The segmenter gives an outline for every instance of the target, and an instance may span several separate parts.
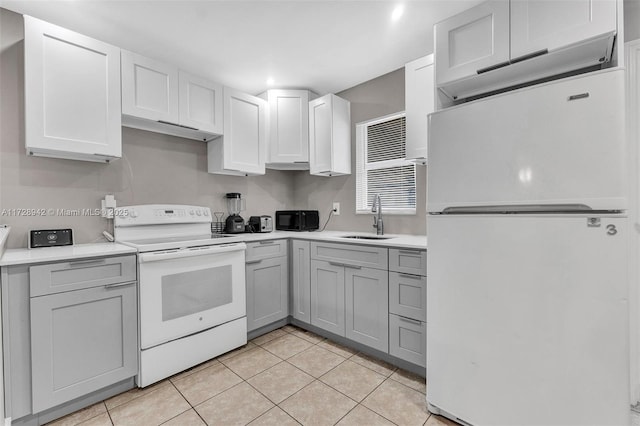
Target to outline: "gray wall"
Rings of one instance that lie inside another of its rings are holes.
[[[397,112],[404,111],[405,105],[404,82],[404,68],[402,68],[339,93],[337,95],[351,101],[352,157],[352,175],[336,177],[317,177],[299,171],[294,184],[294,198],[296,206],[320,210],[321,222],[325,221],[334,201],[340,202],[341,214],[332,218],[327,226],[326,230],[344,230],[374,232],[372,215],[355,215],[355,124],[364,121]],[[384,215],[385,233],[402,233],[425,234],[426,230],[426,167],[417,166],[417,215]]]
[[[27,157],[24,150],[23,31],[22,16],[0,8],[0,214],[3,209],[59,209],[92,209],[100,207],[100,200],[108,193],[114,194],[119,205],[155,203],[177,203],[209,206],[215,211],[226,211],[226,204],[223,198],[226,192],[240,192],[247,200],[247,210],[242,216],[265,214],[274,215],[275,210],[292,206],[293,190],[290,173],[268,170],[266,176],[254,177],[236,177],[207,174],[206,169],[207,156],[205,143],[123,127],[123,158],[109,165],[80,161]],[[27,229],[73,228],[77,243],[104,241],[100,234],[110,225],[101,217],[86,217],[55,216],[37,217],[0,215],[0,221],[13,227],[8,242],[8,248],[27,247]]]
[[[623,4],[624,12],[624,36],[625,42],[633,40],[640,38],[640,0],[624,0]]]

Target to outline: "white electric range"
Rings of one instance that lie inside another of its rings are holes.
[[[115,241],[138,249],[139,313],[140,371],[137,386],[144,387],[240,346],[246,344],[245,244],[241,242],[225,242],[226,236],[211,233],[211,211],[205,207],[180,205],[140,205],[120,208],[114,220]]]

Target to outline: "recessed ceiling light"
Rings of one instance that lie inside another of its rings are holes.
[[[404,7],[401,3],[394,8],[392,12],[391,17],[392,22],[398,21],[403,14],[404,12]]]
[[[273,77],[268,77],[266,81],[266,84],[269,86],[273,86],[275,83],[275,81]]]

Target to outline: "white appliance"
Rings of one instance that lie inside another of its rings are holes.
[[[428,180],[427,398],[428,410],[471,425],[629,425],[629,330],[626,246],[628,233],[625,190],[624,70],[612,69],[552,82],[465,104],[429,115]]]
[[[211,234],[211,213],[207,207],[172,205],[143,205],[123,207],[115,218],[115,240],[138,249],[140,371],[137,385],[144,387],[240,346],[246,344],[245,244],[241,242],[229,242],[220,234]]]

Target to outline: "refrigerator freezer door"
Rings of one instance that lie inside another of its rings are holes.
[[[607,70],[522,89],[430,114],[428,149],[429,166],[428,175],[428,210],[436,213],[448,207],[584,204],[595,210],[626,210],[625,187],[624,70]]]
[[[564,216],[486,215],[433,215],[428,217],[427,355],[427,403],[472,425],[629,425],[629,336],[626,270],[626,217],[600,217],[599,226],[589,225],[587,217]]]

